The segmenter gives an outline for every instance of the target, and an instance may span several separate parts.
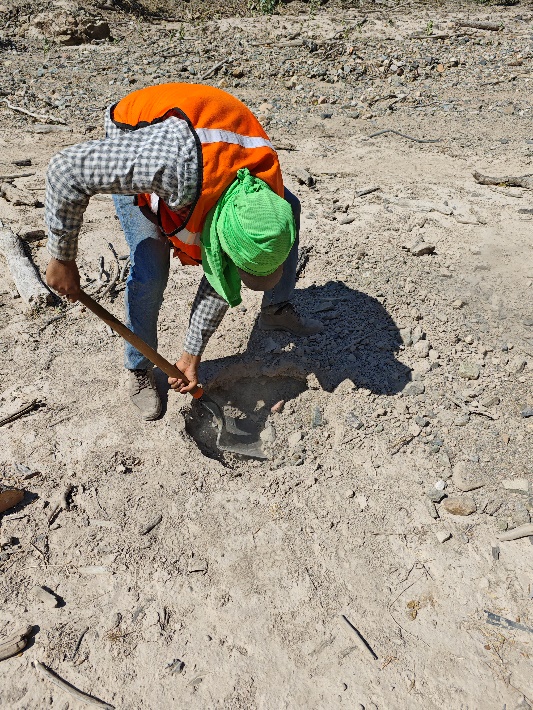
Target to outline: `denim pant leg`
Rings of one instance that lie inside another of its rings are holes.
[[[114,195],[113,200],[130,252],[131,265],[125,292],[125,302],[126,322],[129,328],[152,347],[157,349],[157,324],[159,311],[163,300],[163,295],[168,279],[170,259],[170,245],[157,226],[149,221],[133,203],[133,196]],[[150,367],[150,362],[130,344],[126,343],[124,363],[127,369],[145,369]]]
[[[270,306],[283,304],[291,300],[294,292],[296,280],[296,269],[298,257],[298,250],[301,207],[299,199],[285,187],[284,192],[284,197],[291,206],[294,215],[296,226],[296,239],[284,265],[282,276],[277,285],[272,289],[265,292],[262,301],[262,309]]]

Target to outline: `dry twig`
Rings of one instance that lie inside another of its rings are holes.
[[[36,399],[29,403],[23,406],[11,414],[1,419],[0,420],[0,427],[4,425],[12,422],[20,418],[26,414],[37,409],[43,405],[41,401]]]
[[[3,99],[9,109],[18,112],[45,123],[52,123],[66,125],[65,121],[59,118],[44,114],[42,115],[36,114],[25,109],[11,104],[7,99]]]
[[[440,142],[440,139],[418,139],[402,133],[394,129],[384,129],[370,135],[369,138],[373,138],[387,133],[393,133],[400,136],[415,142],[420,143],[433,143]]]
[[[476,171],[472,174],[478,184],[487,185],[491,186],[492,185],[510,187],[520,187],[526,189],[533,190],[533,175],[529,174],[517,177],[511,176],[495,177],[487,176]]]
[[[114,706],[111,705],[79,690],[66,681],[61,678],[55,673],[37,660],[35,663],[38,670],[53,683],[74,697],[81,702],[87,705],[97,706],[109,710],[114,710]]]

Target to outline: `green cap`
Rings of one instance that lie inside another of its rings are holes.
[[[207,279],[216,292],[220,295],[233,307],[241,302],[240,290],[241,282],[237,268],[256,276],[266,276],[272,274],[286,259],[296,238],[296,227],[292,209],[288,202],[276,194],[264,181],[251,175],[248,168],[237,171],[237,179],[228,187],[212,210],[208,213],[201,235],[202,266]]]

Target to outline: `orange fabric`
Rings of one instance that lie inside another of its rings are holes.
[[[192,129],[222,129],[245,136],[260,137],[268,140],[268,136],[252,112],[239,100],[226,92],[210,86],[180,83],[171,83],[150,87],[131,93],[116,104],[112,110],[112,119],[119,127],[132,130],[172,116],[176,116],[187,120]],[[160,199],[158,214],[160,227],[177,249],[181,263],[200,263],[200,246],[185,244],[179,239],[179,231],[186,226],[189,231],[195,233],[201,232],[208,212],[213,208],[224,191],[235,180],[238,169],[247,167],[253,175],[263,180],[279,195],[283,197],[283,182],[277,152],[268,146],[249,148],[227,142],[201,143],[196,133],[199,150],[201,184],[196,203],[188,216],[174,212]],[[150,195],[138,195],[138,204],[150,205]]]

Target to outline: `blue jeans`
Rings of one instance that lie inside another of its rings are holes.
[[[115,208],[130,251],[131,269],[126,283],[125,298],[126,325],[152,347],[157,349],[157,320],[169,274],[171,244],[155,224],[149,221],[134,204],[132,196],[113,195]],[[298,198],[285,188],[285,198],[291,205],[295,218],[297,230],[297,237],[284,266],[282,277],[274,288],[264,293],[262,301],[262,308],[283,304],[291,300],[295,288],[301,208]],[[124,364],[128,370],[149,368],[150,362],[137,350],[126,342]]]

